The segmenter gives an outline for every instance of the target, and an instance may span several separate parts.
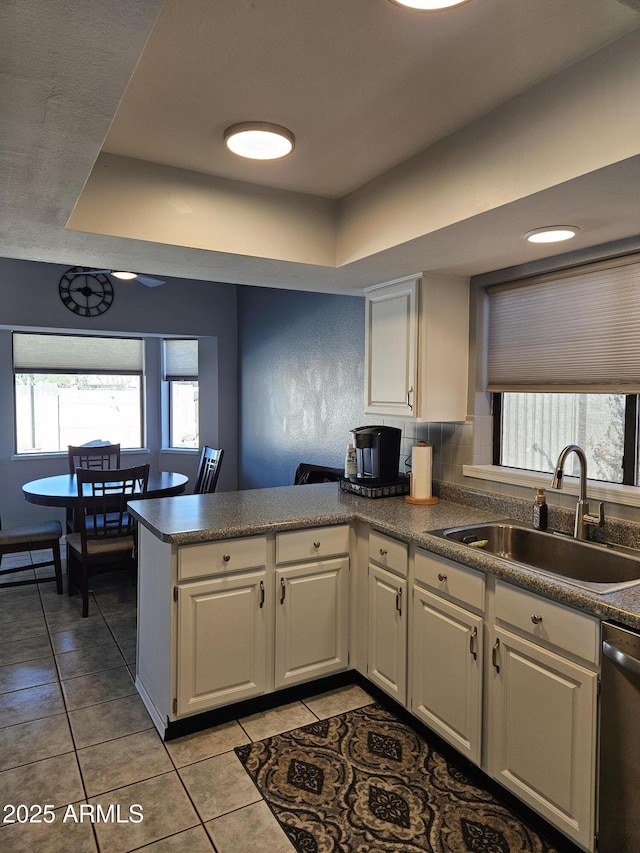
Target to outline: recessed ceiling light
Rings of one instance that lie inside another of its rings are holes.
[[[262,160],[268,160],[279,159],[291,153],[295,144],[295,137],[290,131],[281,126],[265,122],[243,122],[227,128],[224,135],[225,145],[236,155],[251,159]]]
[[[432,11],[446,9],[461,5],[470,2],[470,0],[389,0],[393,3],[411,9],[423,11]]]
[[[523,235],[526,240],[533,243],[553,243],[568,240],[576,236],[579,229],[574,226],[546,226],[548,227],[534,229],[527,232]]]

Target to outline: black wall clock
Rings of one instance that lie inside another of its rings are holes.
[[[107,275],[89,268],[81,267],[71,267],[61,278],[59,284],[59,295],[64,305],[77,316],[92,317],[105,313],[111,306],[114,299],[113,287]]]

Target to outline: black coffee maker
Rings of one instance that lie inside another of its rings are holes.
[[[397,483],[399,478],[399,466],[401,430],[396,428],[382,425],[375,425],[355,428],[351,430],[354,437],[354,443],[357,471],[356,477],[351,477],[350,481],[372,485],[377,485]]]

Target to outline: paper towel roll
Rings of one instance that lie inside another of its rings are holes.
[[[412,448],[411,477],[410,496],[415,499],[424,499],[431,498],[432,494],[432,447],[428,445],[420,444]]]

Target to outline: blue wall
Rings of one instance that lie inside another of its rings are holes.
[[[240,451],[239,488],[245,489],[292,484],[298,462],[307,462],[342,467],[350,429],[363,423],[364,325],[364,298],[253,287],[238,287],[238,338]]]

